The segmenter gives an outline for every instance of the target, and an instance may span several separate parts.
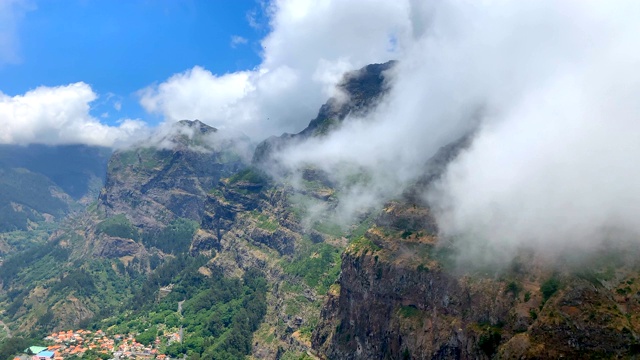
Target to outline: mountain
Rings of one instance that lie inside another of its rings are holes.
[[[80,145],[68,145],[52,146],[33,144],[28,146],[8,145],[0,145],[0,232],[16,230],[26,230],[38,222],[60,218],[67,214],[77,202],[87,202],[102,187],[106,174],[106,164],[111,153],[110,149]]]
[[[339,127],[348,115],[364,115],[373,109],[389,90],[389,84],[384,74],[396,65],[396,61],[390,61],[382,64],[371,64],[358,70],[346,73],[341,81],[336,85],[339,96],[330,98],[320,109],[317,116],[311,121],[307,127],[297,134],[283,134],[279,137],[273,136],[267,139],[258,145],[253,156],[253,164],[262,164],[272,162],[271,155],[275,152],[293,143],[303,141],[308,138],[323,136]]]
[[[424,162],[421,177],[400,196],[344,225],[335,212],[343,198],[344,189],[311,164],[295,173],[279,172],[274,154],[300,141],[327,136],[352,115],[368,113],[384,98],[393,82],[388,81],[393,62],[372,65],[348,74],[340,84],[341,96],[327,101],[305,130],[268,139],[254,148],[248,138],[213,128],[197,120],[184,120],[160,130],[143,142],[114,152],[108,162],[105,183],[95,203],[82,212],[72,212],[51,235],[6,258],[0,266],[0,316],[15,334],[40,338],[54,330],[86,327],[113,335],[130,333],[142,342],[159,341],[162,353],[192,359],[235,359],[244,357],[274,359],[453,359],[634,358],[640,347],[637,340],[640,330],[640,271],[637,246],[608,247],[597,253],[569,253],[555,259],[524,251],[505,266],[483,266],[460,262],[456,241],[438,239],[438,226],[428,202],[420,195],[437,181],[451,161],[468,146],[473,133],[450,143]],[[13,172],[28,171],[46,184],[66,190],[43,171],[24,170],[12,165]],[[180,341],[170,343],[158,334],[181,332]]]
[[[246,139],[228,139],[219,134],[218,130],[197,120],[191,121],[183,120],[173,126],[169,133],[146,144],[142,144],[134,148],[117,151],[109,161],[106,184],[99,198],[99,208],[105,212],[107,217],[124,212],[135,225],[146,229],[160,227],[176,218],[181,217],[200,222],[204,213],[203,205],[207,195],[218,183],[221,178],[228,177],[247,166],[242,158],[240,143]]]
[[[25,146],[7,145],[0,145],[0,164],[6,167],[17,168],[23,168],[35,173],[41,174],[49,179],[76,200],[86,195],[91,190],[93,177],[104,180],[106,173],[106,164],[111,154],[111,149],[107,148],[83,145],[60,145],[54,146],[35,144]]]

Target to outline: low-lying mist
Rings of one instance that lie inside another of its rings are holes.
[[[160,150],[169,150],[174,151],[185,150],[202,153],[223,152],[243,160],[246,164],[250,162],[255,146],[247,136],[241,132],[230,129],[219,130],[209,126],[197,120],[184,120],[177,122],[165,122],[147,133],[145,138],[129,144],[120,148],[119,150],[126,151],[130,149],[141,148],[154,148]]]
[[[573,249],[586,250],[599,247],[604,239],[611,242],[611,231],[640,241],[637,217],[640,213],[640,164],[635,160],[640,154],[640,71],[640,52],[635,35],[640,33],[640,4],[628,0],[612,3],[531,1],[470,3],[459,0],[411,6],[413,37],[389,75],[391,91],[374,111],[363,117],[348,117],[339,129],[321,138],[313,138],[285,149],[277,158],[292,170],[310,164],[331,174],[333,181],[348,189],[340,195],[339,215],[346,219],[369,209],[380,208],[383,203],[398,196],[424,174],[427,161],[442,147],[473,132],[471,144],[450,163],[441,178],[423,193],[437,219],[441,238],[460,244],[462,258],[478,258],[490,261],[508,261],[519,249],[528,248],[551,254]],[[367,181],[353,182],[354,172],[355,168]]]

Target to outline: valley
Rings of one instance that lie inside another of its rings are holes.
[[[441,239],[432,209],[422,194],[439,179],[448,163],[468,146],[468,134],[441,149],[426,162],[419,178],[380,207],[345,216],[341,207],[356,188],[367,187],[372,176],[363,169],[349,169],[347,184],[312,164],[291,170],[279,155],[287,147],[324,137],[342,127],[349,115],[366,114],[382,103],[390,88],[385,78],[397,63],[373,64],[345,76],[341,88],[350,100],[329,99],[303,132],[273,137],[255,146],[245,137],[231,137],[199,120],[184,120],[138,144],[115,151],[104,165],[104,181],[96,170],[81,178],[82,191],[68,186],[64,196],[57,196],[71,180],[53,186],[48,180],[40,189],[61,202],[51,209],[18,197],[1,204],[14,212],[0,238],[0,317],[4,325],[0,356],[8,358],[33,345],[42,345],[62,359],[93,358],[284,359],[443,359],[636,358],[640,328],[640,271],[637,245],[607,247],[596,253],[575,251],[550,258],[522,248],[507,264],[463,263],[459,256],[466,243]],[[7,172],[25,175],[13,167]]]

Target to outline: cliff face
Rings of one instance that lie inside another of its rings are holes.
[[[240,155],[233,152],[232,140],[216,137],[217,130],[196,120],[178,122],[168,137],[132,149],[116,152],[109,161],[107,182],[99,197],[100,207],[108,217],[118,214],[126,214],[133,224],[145,228],[158,228],[178,217],[186,218],[200,222],[204,213],[204,206],[207,195],[217,184],[220,179],[231,175],[245,166]]]
[[[0,144],[0,232],[34,229],[38,227],[38,222],[51,222],[60,220],[66,215],[92,200],[103,184],[106,171],[106,163],[111,153],[110,149],[80,145],[70,145],[50,146],[34,144],[26,146]],[[10,252],[11,247],[3,244],[0,254],[6,251]]]
[[[312,137],[323,136],[337,128],[349,114],[356,116],[365,114],[376,106],[379,101],[385,96],[390,87],[386,72],[392,69],[396,62],[390,61],[383,64],[372,64],[360,69],[346,74],[337,86],[343,97],[338,98],[330,98],[320,109],[316,118],[312,119],[307,127],[297,134],[284,134],[278,137],[274,136],[267,139],[257,146],[253,158],[253,164],[258,165],[271,161],[271,155],[275,152],[282,149],[291,144]]]
[[[289,211],[286,192],[283,187],[273,186],[265,175],[253,168],[248,169],[220,182],[212,193],[207,196],[205,207],[205,213],[202,224],[202,229],[210,233],[211,237],[196,239],[191,250],[195,252],[208,250],[212,248],[222,250],[225,239],[232,237],[241,237],[256,244],[261,244],[277,251],[282,255],[289,255],[293,253],[295,240],[301,237],[301,227]]]
[[[294,187],[270,178],[261,168],[275,150],[310,137],[322,137],[340,125],[349,114],[367,113],[387,92],[385,73],[394,63],[372,65],[347,75],[340,86],[348,99],[329,99],[309,126],[298,134],[273,138],[258,146],[251,166],[240,145],[246,140],[226,137],[199,121],[181,121],[167,132],[138,147],[116,152],[109,162],[107,179],[96,209],[75,217],[68,226],[20,261],[7,262],[0,273],[5,320],[10,318],[20,329],[72,327],[102,311],[115,312],[119,303],[133,293],[141,272],[152,272],[151,262],[186,254],[207,256],[197,273],[210,277],[221,269],[224,276],[240,278],[248,269],[260,269],[268,282],[267,315],[251,341],[254,358],[298,358],[310,350],[323,359],[452,359],[633,358],[640,349],[640,270],[640,248],[604,249],[599,255],[580,254],[550,261],[525,252],[503,267],[485,267],[460,263],[456,255],[456,245],[437,239],[438,227],[422,197],[425,188],[438,179],[450,161],[469,144],[470,134],[447,146],[425,163],[425,173],[401,198],[388,203],[378,214],[369,214],[349,228],[332,223],[331,211],[340,200],[340,190],[320,171],[310,168],[300,169],[301,186]],[[177,220],[196,225],[182,247],[172,246],[174,232],[164,244],[152,238]],[[329,216],[309,216],[317,208],[325,209]]]
[[[588,265],[563,265],[525,256],[516,259],[509,267],[500,269],[480,269],[461,266],[455,262],[455,251],[438,244],[428,227],[414,228],[411,233],[388,224],[406,222],[421,210],[395,202],[386,209],[383,221],[372,227],[362,239],[351,244],[343,255],[340,279],[329,294],[321,315],[322,321],[313,334],[312,342],[314,350],[330,359],[478,359],[501,358],[525,359],[558,358],[631,358],[637,351],[637,336],[640,329],[637,312],[640,296],[636,289],[637,263],[634,259],[622,265],[612,274],[611,263],[592,261]],[[423,214],[428,215],[428,209],[422,209]]]

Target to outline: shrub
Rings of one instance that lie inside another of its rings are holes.
[[[128,220],[124,214],[119,214],[101,222],[97,225],[96,232],[99,233],[103,233],[109,236],[116,237],[126,238],[135,240],[139,240],[139,234],[137,228]]]
[[[547,280],[542,284],[540,289],[543,295],[543,301],[546,302],[553,294],[559,290],[560,286],[560,282],[555,276],[553,277],[552,277]]]
[[[193,237],[198,228],[198,224],[194,221],[183,218],[179,218],[174,220],[163,229],[150,233],[145,233],[143,237],[143,243],[148,246],[155,247],[166,253],[177,254],[184,253],[189,250]]]

